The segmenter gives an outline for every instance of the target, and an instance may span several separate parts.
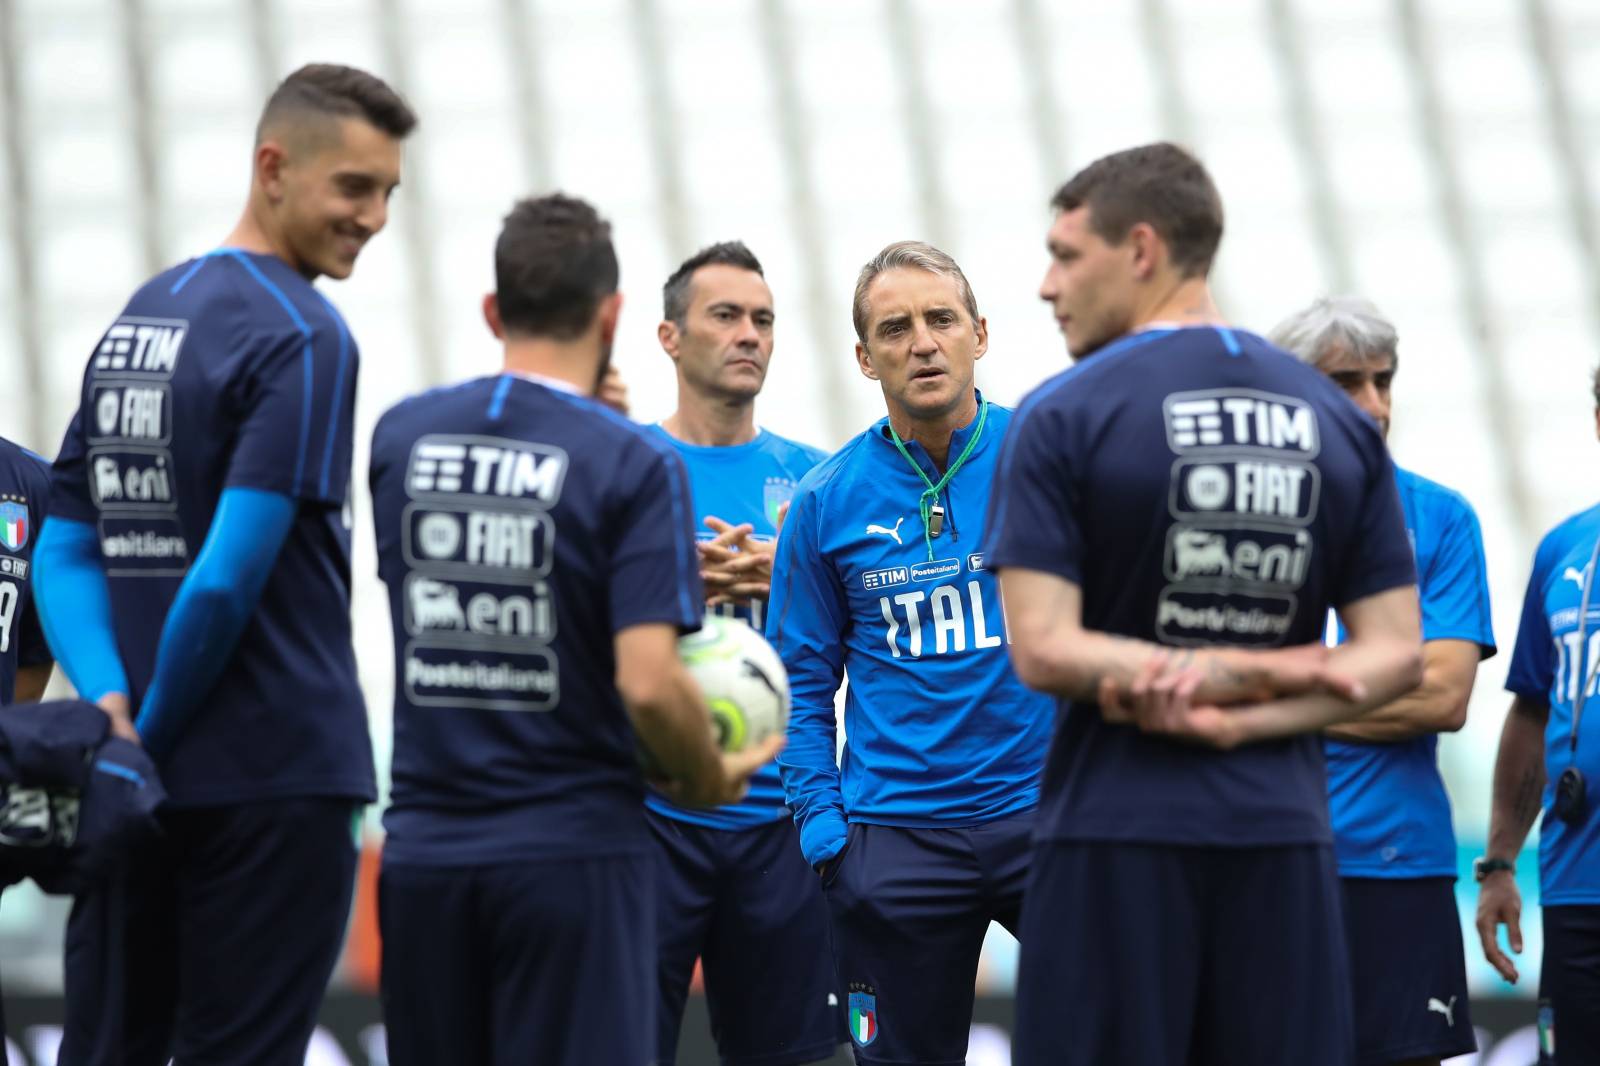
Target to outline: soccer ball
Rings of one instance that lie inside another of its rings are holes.
[[[790,695],[787,674],[776,651],[759,633],[741,621],[717,615],[706,615],[699,631],[680,638],[678,653],[701,688],[709,710],[714,738],[725,752],[738,752],[786,729],[790,706]]]

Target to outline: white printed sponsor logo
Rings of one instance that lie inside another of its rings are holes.
[[[526,594],[501,592],[502,586],[467,582],[458,584],[413,574],[406,587],[409,632],[416,634],[426,631],[459,631],[485,636],[503,636],[548,641],[554,637],[554,618],[548,587],[542,582],[535,583]]]
[[[1454,1027],[1453,1010],[1457,997],[1452,995],[1447,1003],[1435,997],[1429,997],[1426,1009],[1430,1012],[1436,1012],[1444,1015],[1448,1027]]]
[[[1221,531],[1177,525],[1170,529],[1167,574],[1170,581],[1181,582],[1198,577],[1229,579],[1234,582],[1261,584],[1298,589],[1307,579],[1312,548],[1311,536],[1303,529],[1292,534],[1257,531]]]
[[[126,316],[108,329],[96,351],[94,366],[95,372],[135,372],[171,376],[187,332],[187,322],[178,320],[144,319]]]
[[[1288,595],[1229,593],[1207,593],[1181,588],[1167,588],[1157,607],[1157,632],[1163,642],[1178,644],[1210,643],[1219,638],[1227,638],[1232,642],[1257,645],[1278,643],[1289,631],[1295,616],[1295,597]]]
[[[408,700],[419,706],[473,707],[513,711],[538,711],[551,709],[559,700],[559,676],[556,661],[547,648],[536,647],[525,650],[490,653],[474,647],[468,638],[453,638],[469,642],[460,646],[414,642],[404,650],[403,680]],[[442,641],[453,639],[446,636],[431,639]]]
[[[94,433],[90,438],[97,441],[118,439],[165,442],[169,440],[168,416],[169,385],[144,386],[96,383],[93,388]]]
[[[1254,448],[1294,451],[1310,456],[1319,451],[1316,417],[1311,407],[1302,399],[1245,389],[1219,389],[1174,394],[1166,398],[1163,405],[1169,443],[1174,451],[1183,452],[1199,449]]]
[[[101,542],[102,554],[109,559],[182,559],[187,557],[186,541],[180,536],[166,536],[152,532],[146,531],[103,535]]]
[[[910,570],[905,567],[892,567],[864,572],[862,576],[863,588],[870,591],[878,589],[906,584],[910,579]]]
[[[454,508],[423,508],[411,503],[403,516],[403,555],[408,565],[438,568],[481,567],[532,572],[541,575],[549,572],[554,540],[554,524],[548,512],[541,509],[495,511]]]
[[[0,576],[8,576],[26,580],[29,570],[29,561],[9,556],[0,556]]]
[[[983,553],[974,553],[967,556],[967,565],[970,572],[982,572],[985,568],[984,557]]]
[[[431,436],[422,438],[413,449],[408,470],[407,483],[411,494],[462,493],[529,499],[548,506],[558,501],[568,463],[567,453],[556,447],[496,438]]]
[[[1170,511],[1175,518],[1199,518],[1212,523],[1231,516],[1253,520],[1262,518],[1291,525],[1307,525],[1314,519],[1320,493],[1320,473],[1313,464],[1302,462],[1230,458],[1209,460],[1179,459],[1173,471]]]
[[[961,572],[961,560],[950,558],[916,564],[910,567],[910,575],[912,580],[918,582],[937,580],[941,578],[957,575]]]
[[[163,450],[150,454],[137,454],[128,452],[92,454],[90,487],[94,502],[101,507],[156,505],[167,508],[173,505],[172,487],[167,455]]]

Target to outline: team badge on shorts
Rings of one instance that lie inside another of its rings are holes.
[[[778,521],[778,512],[782,505],[791,501],[795,491],[795,483],[788,478],[770,477],[765,480],[763,491],[763,510],[768,521],[776,528]]]
[[[28,512],[24,505],[12,502],[2,502],[0,506],[0,546],[12,551],[20,551],[26,545],[29,533]]]
[[[879,1028],[876,1012],[876,1002],[875,995],[863,992],[851,992],[848,999],[850,1032],[857,1045],[865,1046],[871,1044],[877,1037]]]

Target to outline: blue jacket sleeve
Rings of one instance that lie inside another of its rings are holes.
[[[48,644],[67,676],[82,697],[93,702],[110,693],[129,694],[129,686],[114,635],[109,585],[101,561],[97,532],[91,524],[55,515],[45,522],[34,551],[36,609]]]
[[[796,498],[779,540],[767,616],[767,636],[781,656],[790,679],[792,705],[785,748],[777,761],[786,796],[798,828],[805,860],[816,866],[837,855],[845,847],[846,819],[837,758],[835,696],[843,676],[843,648],[849,622],[845,593],[818,544],[818,495],[803,486]]]
[[[143,699],[135,725],[147,749],[158,759],[170,751],[185,724],[215,683],[253,612],[296,514],[297,503],[286,495],[239,487],[224,490],[206,538],[193,566],[184,578],[162,629],[151,684]]]

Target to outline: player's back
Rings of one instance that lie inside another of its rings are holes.
[[[275,256],[222,249],[166,270],[141,287],[99,342],[85,372],[79,407],[55,465],[54,513],[96,526],[108,580],[117,642],[136,706],[149,685],[163,622],[206,537],[224,489],[249,489],[290,496],[298,504],[294,522],[227,668],[162,765],[164,783],[177,804],[228,803],[277,795],[374,795],[365,709],[356,676],[349,620],[349,530],[347,514],[357,350],[341,317],[308,281]]]
[[[1086,628],[1176,646],[1282,647],[1318,641],[1327,609],[1410,581],[1413,573],[1386,450],[1375,426],[1325,377],[1253,335],[1228,329],[1169,327],[1127,337],[1042,386],[1024,403],[1017,421],[1036,421],[1030,438],[1059,441],[1061,484],[1070,495],[1082,544],[1068,578],[1081,585]],[[1219,753],[1145,736],[1130,727],[1105,725],[1093,704],[1071,704],[1055,740],[1046,773],[1041,835],[1061,839],[1116,839],[1218,844],[1324,843],[1330,839],[1321,746],[1312,735]],[[1026,566],[1013,544],[1006,565]]]
[[[47,512],[50,481],[48,461],[0,437],[0,705],[13,699],[18,667],[50,660],[32,603],[32,553],[39,526]]]
[[[698,624],[700,605],[686,479],[669,447],[593,401],[509,373],[423,394],[386,412],[374,433],[371,476],[380,573],[389,589],[396,651],[393,805],[386,816],[388,857],[400,862],[477,864],[520,858],[623,851],[644,847],[643,784],[631,726],[615,684],[614,632],[632,623],[663,622],[687,628]]]

